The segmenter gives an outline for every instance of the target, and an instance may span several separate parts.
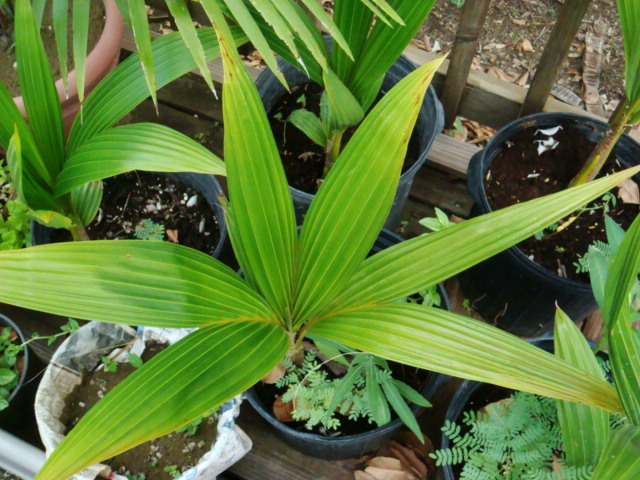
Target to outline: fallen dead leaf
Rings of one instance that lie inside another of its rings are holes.
[[[374,467],[369,466],[365,469],[365,473],[371,474],[377,480],[412,480],[416,478],[411,475],[403,470],[393,470]]]
[[[418,478],[422,480],[427,478],[428,469],[426,464],[419,459],[414,451],[392,440],[386,447],[399,459],[403,467],[414,474]]]
[[[522,19],[517,19],[511,18],[512,23],[519,26],[524,26],[527,24],[526,20]]]
[[[268,384],[273,384],[277,382],[281,378],[285,375],[286,371],[282,364],[279,364],[271,370],[262,380],[263,383]]]
[[[474,70],[480,71],[484,71],[484,68],[480,59],[476,57],[474,57],[471,65],[471,69]]]
[[[167,229],[166,232],[165,232],[169,240],[174,243],[179,243],[178,236],[179,238],[179,234],[178,230],[175,230]]]
[[[368,463],[369,466],[385,469],[401,471],[402,469],[401,461],[399,459],[395,458],[379,456],[371,459]]]
[[[516,82],[518,85],[523,87],[527,85],[529,78],[529,72],[525,72]]]
[[[358,470],[354,472],[354,474],[355,480],[377,480],[377,478],[373,475],[364,471]]]
[[[625,203],[630,204],[640,204],[640,190],[638,184],[634,181],[632,179],[628,178],[621,183],[618,187],[619,188],[618,193],[619,198]]]
[[[530,41],[531,40],[524,38],[519,44],[519,49],[524,52],[531,53],[535,52],[535,50],[532,45]]]
[[[292,412],[295,408],[294,402],[288,402],[286,403],[282,401],[282,397],[278,396],[273,405],[273,411],[276,419],[282,422],[290,422],[294,420]]]
[[[513,77],[505,72],[499,68],[494,66],[491,66],[487,71],[488,74],[497,78],[508,82],[512,82],[514,79]]]

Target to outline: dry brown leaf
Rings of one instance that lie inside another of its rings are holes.
[[[383,469],[383,468],[369,466],[365,469],[365,473],[371,474],[377,480],[412,480],[412,475],[411,477],[409,473],[402,470],[398,471],[398,470]]]
[[[502,70],[494,66],[491,66],[487,71],[488,74],[495,77],[496,78],[509,82],[513,82],[513,77],[508,74]]]
[[[480,59],[476,57],[474,57],[471,65],[471,69],[474,70],[480,71],[484,71],[484,68]]]
[[[523,87],[527,85],[529,78],[529,73],[527,70],[516,82],[516,84]]]
[[[364,471],[358,470],[354,472],[354,474],[355,480],[377,480],[377,478],[371,474]]]
[[[492,417],[497,417],[502,416],[504,409],[509,406],[509,404],[514,400],[511,398],[506,398],[487,405],[479,410],[479,411],[488,415]]]
[[[178,230],[174,230],[168,229],[166,230],[166,234],[169,240],[174,243],[179,243],[178,236],[179,238],[179,234]]]
[[[285,375],[286,371],[282,364],[277,364],[261,381],[266,384],[273,384],[277,382],[281,378]]]
[[[426,464],[419,459],[414,451],[409,448],[392,441],[387,446],[389,449],[400,461],[405,470],[412,472],[415,476],[421,480],[425,480],[427,477],[428,469]]]
[[[618,187],[618,195],[623,202],[629,204],[640,204],[640,190],[637,183],[629,178],[621,183]]]
[[[377,467],[383,469],[402,471],[402,467],[400,459],[389,457],[379,456],[375,457],[368,461],[368,465],[373,467]]]
[[[519,44],[519,48],[524,52],[532,53],[536,51],[535,50],[529,40],[525,38]]]
[[[282,397],[278,396],[273,405],[273,411],[276,418],[277,419],[282,422],[290,422],[294,420],[292,412],[295,408],[294,402],[288,402],[286,403],[282,401]]]
[[[524,26],[527,24],[526,20],[522,19],[517,19],[511,18],[512,23],[519,26]]]

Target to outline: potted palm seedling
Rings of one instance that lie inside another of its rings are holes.
[[[640,51],[637,32],[640,15],[633,0],[619,0],[618,5],[626,55],[626,95],[609,125],[583,116],[561,113],[543,113],[524,117],[504,127],[490,141],[484,149],[472,158],[468,172],[468,187],[475,202],[474,213],[480,214],[586,182],[638,163],[640,148],[637,142],[623,133],[627,127],[638,121],[640,94]],[[461,278],[463,289],[483,315],[502,327],[521,335],[536,336],[552,330],[555,302],[574,320],[580,321],[597,307],[590,287],[588,273],[573,266],[593,242],[606,240],[604,215],[608,214],[626,230],[638,214],[640,206],[637,177],[627,181],[587,206],[548,226],[526,241],[467,272]]]
[[[306,337],[320,338],[406,365],[620,411],[620,400],[611,385],[520,339],[487,324],[435,308],[396,302],[518,242],[639,171],[638,167],[544,198],[522,204],[393,246],[366,259],[391,208],[404,154],[419,106],[439,61],[426,65],[403,79],[375,106],[341,154],[316,196],[298,236],[291,196],[261,100],[232,43],[231,36],[219,10],[213,10],[212,21],[217,27],[225,70],[224,92],[225,156],[229,193],[226,212],[231,240],[245,279],[212,257],[170,242],[98,241],[47,245],[0,253],[0,272],[6,274],[0,300],[66,315],[125,324],[181,328],[200,327],[146,363],[97,403],[51,454],[36,479],[58,480],[148,440],[175,430],[260,381],[290,353],[295,357]],[[378,203],[369,201],[373,192],[381,192]],[[96,435],[96,421],[104,435]],[[38,264],[37,272],[27,266]]]
[[[28,123],[22,117],[5,86],[0,82],[0,146],[6,149],[7,164],[17,200],[29,208],[29,216],[45,227],[69,230],[75,239],[89,239],[86,227],[98,225],[103,216],[100,207],[103,196],[102,179],[134,170],[153,172],[188,172],[177,179],[199,193],[190,192],[186,187],[162,186],[155,195],[135,194],[136,183],[118,197],[107,199],[105,206],[131,211],[136,200],[145,218],[111,223],[108,210],[104,214],[104,220],[100,226],[117,225],[115,239],[119,228],[127,231],[131,239],[136,232],[136,224],[154,214],[161,222],[168,215],[166,205],[173,200],[185,210],[180,218],[193,218],[196,225],[190,225],[195,232],[195,243],[209,231],[217,233],[217,239],[205,244],[207,253],[218,254],[226,236],[222,211],[216,199],[222,191],[213,174],[224,174],[224,165],[219,158],[190,138],[161,125],[144,123],[109,128],[148,96],[136,54],[104,79],[84,104],[83,115],[76,118],[69,137],[65,138],[61,107],[29,0],[17,0],[15,5],[18,70],[27,107]],[[156,44],[157,74],[164,84],[193,68],[191,57],[187,56],[180,62],[171,61],[172,55],[184,53],[187,49],[177,34]],[[37,244],[50,241],[50,231],[36,227],[32,238]],[[210,28],[207,46],[210,56],[219,55]],[[163,181],[151,177],[152,184]],[[205,199],[198,205],[198,194]]]
[[[425,20],[433,5],[433,1],[420,2],[398,1],[389,3],[393,8],[374,14],[370,7],[362,3],[337,0],[334,7],[334,22],[346,40],[347,50],[341,36],[334,35],[327,45],[320,32],[314,32],[312,45],[323,54],[304,58],[303,64],[284,52],[278,68],[288,84],[284,85],[272,70],[265,70],[257,80],[258,89],[268,114],[292,192],[297,219],[301,219],[306,212],[316,192],[366,112],[403,77],[416,68],[414,64],[401,54]],[[444,119],[442,108],[433,88],[429,88],[424,98],[415,128],[410,140],[394,202],[386,227],[392,229],[397,227],[415,175],[425,161],[433,141],[442,129]]]

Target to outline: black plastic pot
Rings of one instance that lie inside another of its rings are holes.
[[[220,239],[212,256],[217,259],[221,254],[226,244],[227,238],[227,230],[222,207],[218,198],[224,195],[221,187],[216,177],[212,175],[191,173],[160,173],[171,179],[189,186],[204,198],[216,216],[218,229],[220,234]],[[31,242],[32,246],[47,244],[51,243],[54,230],[33,221],[31,223]]]
[[[415,176],[417,172],[424,163],[434,140],[441,131],[444,124],[444,115],[442,106],[436,95],[434,88],[430,86],[424,99],[414,130],[417,134],[420,155],[418,161],[401,175],[391,211],[384,227],[394,231],[400,224],[401,216]],[[267,112],[271,111],[286,91],[284,87],[268,68],[260,74],[256,82],[257,89]],[[382,92],[386,93],[403,78],[416,69],[416,65],[406,57],[401,56],[386,74],[382,87]],[[301,223],[315,195],[290,187],[295,209],[297,222]],[[282,73],[290,86],[299,86],[312,82],[307,76],[286,62],[281,60],[279,64]]]
[[[462,418],[463,412],[473,409],[479,409],[491,403],[505,398],[513,392],[508,389],[480,382],[465,380],[460,386],[452,398],[446,413],[446,420],[460,424]],[[553,336],[546,336],[528,340],[534,345],[550,353],[554,353],[554,340]],[[456,475],[452,466],[442,466],[442,471],[444,475],[444,480],[457,480],[458,476]],[[451,440],[443,433],[441,440],[441,449],[451,448]],[[589,342],[592,348],[596,346],[593,342]],[[603,353],[603,358],[608,358]]]
[[[589,284],[561,277],[532,261],[518,247],[513,247],[467,270],[459,275],[462,288],[466,296],[484,317],[495,322],[497,326],[520,336],[533,337],[550,333],[553,328],[556,302],[574,321],[579,322],[595,310],[597,306]],[[492,212],[485,190],[484,179],[493,159],[502,151],[503,147],[514,135],[527,128],[548,128],[560,125],[565,129],[583,137],[595,145],[607,127],[605,123],[583,116],[566,113],[543,113],[522,117],[499,130],[482,151],[473,156],[469,164],[467,182],[468,189],[474,200],[473,217]],[[637,165],[640,160],[640,144],[625,134],[618,143],[613,153],[621,164],[628,166]]]
[[[44,368],[44,364],[26,346],[22,353],[24,357],[24,366],[17,384],[8,399],[9,406],[0,412],[0,428],[36,446],[41,447],[34,411],[34,400],[39,381],[39,375]],[[20,328],[9,318],[4,315],[0,314],[0,330],[5,327],[9,327],[17,333],[21,343],[25,343],[26,339]]]
[[[465,380],[460,386],[452,398],[446,413],[446,420],[459,424],[462,418],[463,412],[473,409],[481,408],[492,402],[498,401],[510,395],[511,391],[507,389],[480,382]],[[531,343],[549,352],[553,352],[554,348],[554,342],[553,337],[544,337],[531,340]],[[445,480],[457,480],[457,476],[452,466],[448,465],[441,467]],[[443,434],[441,440],[441,448],[446,449],[451,448],[451,443],[449,438]]]
[[[334,460],[359,457],[386,444],[403,426],[402,421],[398,418],[385,425],[360,434],[337,437],[327,437],[316,434],[297,431],[289,427],[275,418],[270,406],[265,406],[259,398],[254,389],[249,389],[245,394],[252,407],[275,429],[278,436],[291,447],[307,455],[328,460]],[[448,377],[438,373],[430,372],[427,382],[421,392],[429,400]],[[383,230],[371,252],[376,253],[402,241],[402,238],[389,231]],[[439,291],[442,301],[441,309],[450,310],[449,299],[443,286],[439,284]],[[420,408],[414,405],[412,409],[415,414]]]

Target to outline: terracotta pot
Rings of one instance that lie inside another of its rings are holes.
[[[86,59],[85,88],[85,98],[95,87],[118,63],[125,24],[114,0],[103,0],[105,7],[105,23],[103,31],[97,43]],[[69,93],[67,98],[64,88],[62,78],[58,79],[55,84],[59,95],[63,111],[64,125],[67,134],[80,107],[77,90],[75,69],[68,74]],[[26,116],[22,97],[14,97],[14,101],[24,116]]]

